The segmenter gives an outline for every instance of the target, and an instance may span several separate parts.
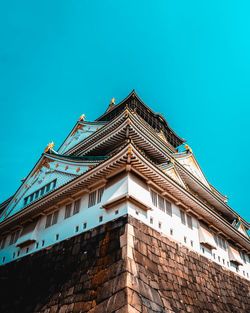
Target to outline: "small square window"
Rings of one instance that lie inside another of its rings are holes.
[[[36,243],[36,248],[40,247],[39,246],[39,242]]]
[[[184,237],[184,243],[188,242],[187,241],[187,237],[185,235]]]
[[[84,222],[83,224],[83,228],[86,229],[87,227],[87,222]]]
[[[213,258],[216,259],[216,256],[214,252],[213,254]]]
[[[18,257],[20,254],[20,249],[17,254]]]
[[[153,224],[153,219],[154,218],[150,217],[150,224]]]
[[[46,241],[42,240],[42,246],[44,246],[45,242]]]
[[[249,274],[247,272],[247,277],[249,277]]]
[[[245,276],[245,271],[243,271],[243,275]]]
[[[136,211],[136,215],[139,215],[139,211],[137,209]]]
[[[2,260],[3,263],[5,261],[5,257],[3,257]]]
[[[99,216],[99,222],[102,222],[103,220],[103,216]]]
[[[26,253],[30,252],[29,251],[29,247],[26,248]]]
[[[193,240],[190,241],[192,248],[193,246]]]
[[[227,266],[229,267],[229,262],[227,262]]]
[[[218,261],[220,262],[220,258],[221,259],[219,255],[218,257]]]
[[[116,216],[119,212],[119,210],[117,208],[115,211]]]
[[[77,226],[79,225],[75,226],[75,232],[78,232],[79,230],[79,226]]]
[[[59,238],[59,234],[56,234],[56,240],[60,239]]]
[[[162,225],[161,221],[160,223],[159,221],[158,226],[161,230]]]
[[[222,262],[223,260],[223,266],[225,264],[225,260],[223,258]]]
[[[205,250],[202,246],[202,252],[205,253]]]
[[[170,229],[170,234],[172,237],[173,233],[173,229]]]

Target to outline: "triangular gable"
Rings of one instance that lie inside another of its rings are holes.
[[[71,132],[65,140],[58,150],[58,153],[62,154],[64,153],[83,140],[102,127],[105,123],[97,122],[97,123],[82,121],[78,121]]]
[[[179,162],[181,164],[198,179],[205,185],[210,189],[211,189],[210,185],[207,180],[200,167],[196,159],[193,154],[194,153],[185,153],[187,152],[176,155],[175,156],[175,157]]]
[[[99,163],[98,161],[87,161],[89,160],[72,161],[65,159],[60,158],[56,155],[44,154],[37,163],[31,172],[17,191],[10,202],[3,211],[0,216],[0,222],[6,218],[11,216],[17,212],[21,210],[32,202],[37,200],[46,194],[66,183],[73,179],[73,178],[82,174],[92,167]]]
[[[166,164],[161,166],[162,170],[170,177],[179,184],[183,187],[186,188],[186,186],[178,172],[178,171],[173,164],[169,163],[171,164]]]
[[[241,221],[236,225],[237,230],[248,238],[249,238],[249,236],[245,228],[245,227]]]

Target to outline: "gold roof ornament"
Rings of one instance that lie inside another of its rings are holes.
[[[53,140],[52,142],[48,144],[44,151],[44,153],[48,152],[49,150],[53,150],[53,147],[55,147]]]
[[[186,151],[190,151],[192,154],[192,150],[189,145],[185,144],[184,149],[185,147]]]
[[[110,105],[115,105],[115,98],[113,97],[110,103]]]
[[[86,117],[84,114],[82,114],[79,119],[78,121],[85,121]]]

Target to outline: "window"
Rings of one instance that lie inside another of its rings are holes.
[[[15,243],[16,243],[16,242],[18,239],[20,234],[20,230],[18,230],[14,232],[11,234],[11,236],[10,240],[9,245],[11,245]]]
[[[115,211],[116,216],[119,212],[119,210],[117,208]]]
[[[182,224],[186,225],[186,222],[185,215],[184,211],[180,210],[180,212],[181,220]]]
[[[191,245],[193,248],[193,241],[191,239]]]
[[[50,214],[46,217],[46,221],[45,228],[46,228],[50,226],[51,226],[52,216],[54,214]]]
[[[45,188],[44,186],[42,189],[41,187],[40,196],[42,196],[44,194]]]
[[[97,199],[97,203],[100,203],[102,198],[102,196],[104,192],[104,187],[103,187],[98,190]]]
[[[37,241],[36,246],[37,249],[39,247],[39,243]]]
[[[159,209],[165,212],[165,209],[164,200],[159,194],[158,197],[158,205]]]
[[[166,213],[170,216],[172,216],[172,207],[170,202],[166,200],[165,199],[165,203]]]
[[[241,258],[244,262],[245,264],[246,262],[246,258],[244,253],[240,251],[239,250]]]
[[[24,200],[24,206],[27,205],[28,199],[28,198],[27,196]]]
[[[79,226],[77,226],[79,225],[75,226],[75,232],[78,232],[79,230]]]
[[[86,229],[87,227],[87,222],[84,222],[83,224],[83,228]]]
[[[102,222],[103,220],[103,216],[99,216],[99,222]]]
[[[159,221],[158,226],[161,230],[162,223],[160,222]]]
[[[3,237],[0,242],[0,250],[1,250],[5,247],[6,237]]]
[[[46,191],[47,193],[50,189],[50,184],[48,184],[44,187],[46,188]]]
[[[46,228],[47,228],[57,223],[58,215],[59,211],[55,211],[57,212],[54,212],[48,215],[46,219],[45,229]]]
[[[96,203],[96,191],[92,192],[89,194],[88,208],[89,207],[94,206]]]
[[[59,211],[57,211],[53,213],[52,220],[52,225],[56,224],[58,219],[58,215]]]
[[[170,229],[170,234],[172,237],[173,233],[173,229]]]
[[[76,201],[75,200],[74,206],[73,215],[79,213],[80,207],[80,199]]]
[[[187,237],[185,235],[184,237],[184,243],[188,242],[187,241]]]
[[[42,246],[44,246],[45,242],[46,241],[42,240]]]
[[[5,257],[3,257],[2,260],[3,263],[5,261]]]
[[[202,252],[205,253],[205,250],[203,246],[202,248]]]
[[[191,216],[187,215],[187,224],[190,229],[194,228],[193,227],[192,224],[192,220]]]
[[[39,191],[36,191],[35,194],[35,199],[37,199],[39,195]]]
[[[157,207],[157,194],[152,190],[150,190],[151,197],[153,205]]]
[[[69,218],[71,216],[71,212],[72,204],[71,203],[67,205],[66,204],[65,213],[65,219]]]
[[[18,250],[17,256],[21,255],[20,254],[20,250]]]
[[[56,186],[56,181],[55,179],[52,183],[52,188],[53,190]]]
[[[150,223],[153,224],[153,219],[154,218],[150,217]]]
[[[220,256],[218,256],[218,260],[220,263]]]
[[[29,251],[29,247],[26,248],[26,253],[30,252]]]
[[[30,202],[34,201],[33,200],[34,194],[31,194],[30,197]]]

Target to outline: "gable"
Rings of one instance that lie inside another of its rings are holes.
[[[236,227],[240,233],[241,233],[248,238],[249,238],[249,236],[242,222],[239,222]]]
[[[182,187],[186,188],[185,184],[182,179],[177,170],[174,166],[173,164],[167,164],[169,165],[165,165],[161,166],[161,167],[164,172],[165,173],[170,177],[176,182],[182,186]]]
[[[193,154],[188,154],[184,153],[184,154],[175,157],[178,159],[178,160],[180,164],[181,164],[192,174],[200,181],[210,189],[212,189],[211,188],[208,182],[199,165]]]
[[[58,150],[58,151],[61,155],[83,140],[92,134],[103,126],[103,124],[94,123],[88,122],[82,121],[84,122],[78,122],[75,126],[72,131]]]
[[[99,163],[98,161],[95,162],[91,161],[71,162],[67,160],[57,159],[53,155],[52,157],[44,155],[40,160],[21,186],[13,197],[9,204],[3,211],[0,217],[0,222],[6,218],[11,216],[21,210],[28,205],[42,197],[57,188],[65,184],[77,176],[84,173],[90,168]]]

